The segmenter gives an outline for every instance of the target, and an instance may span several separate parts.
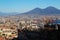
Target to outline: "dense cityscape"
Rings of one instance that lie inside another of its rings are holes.
[[[36,31],[38,32],[42,30],[52,31],[50,30],[54,31],[52,30],[58,30],[58,29],[60,26],[60,17],[58,16],[42,16],[35,18],[29,17],[25,17],[25,16],[21,18],[22,17],[16,16],[10,16],[6,17],[0,17],[0,37],[1,37],[5,38],[0,40],[6,40],[4,39],[9,40],[11,40],[15,38],[17,38],[14,40],[19,40],[17,39],[21,40],[23,39],[19,39],[19,35],[21,36],[22,34],[18,34],[24,31],[25,30],[32,31]],[[35,35],[39,36],[36,34],[35,34]],[[28,40],[27,38],[26,40]],[[29,33],[29,32],[28,31],[28,33]],[[27,33],[26,32],[26,34],[27,34]],[[32,33],[32,35],[33,35],[33,34]],[[24,37],[25,37],[25,36],[24,35]],[[37,40],[38,40],[38,39],[37,38]]]

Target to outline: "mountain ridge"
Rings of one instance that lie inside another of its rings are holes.
[[[44,9],[38,8],[36,8],[24,13],[20,13],[16,12],[8,13],[7,14],[2,12],[0,12],[0,16],[9,15],[21,16],[22,15],[60,15],[60,10],[54,7],[50,6]]]
[[[18,14],[19,15],[60,15],[60,10],[54,7],[51,6],[44,9],[38,8],[36,8],[34,9],[24,13]]]

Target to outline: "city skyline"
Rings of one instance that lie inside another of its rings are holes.
[[[60,9],[60,4],[59,6],[60,0],[0,0],[0,12],[17,12],[21,13],[26,12],[33,9],[39,7],[37,8],[42,8],[43,9],[49,6],[52,6],[57,8]]]

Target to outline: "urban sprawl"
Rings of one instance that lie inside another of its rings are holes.
[[[58,30],[58,29],[60,25],[60,16],[44,16],[32,17],[26,16],[28,17],[24,16],[20,17],[21,16],[10,16],[6,17],[7,16],[3,17],[0,17],[0,37],[3,37],[4,40],[7,39],[11,39],[19,37],[18,36],[18,30],[21,30],[19,31],[23,30],[28,29],[26,30],[35,31],[39,31],[41,29],[46,30],[44,29],[49,30]]]

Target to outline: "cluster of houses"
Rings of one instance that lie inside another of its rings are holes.
[[[58,30],[58,28],[60,24],[60,20],[56,20],[52,21],[52,20],[48,22],[47,23],[43,21],[42,23],[40,20],[21,20],[19,23],[19,27],[18,28],[22,29],[26,29],[30,30],[28,29],[32,30],[45,29],[51,29],[49,28],[54,29]]]
[[[17,26],[15,24],[14,25],[12,21],[12,23],[8,21],[5,21],[5,22],[1,20],[0,23],[0,36],[4,37],[8,39],[11,39],[19,37],[18,36]]]
[[[7,38],[12,39],[15,37],[17,37],[17,32],[14,31],[10,29],[0,29],[0,36],[3,36]]]

